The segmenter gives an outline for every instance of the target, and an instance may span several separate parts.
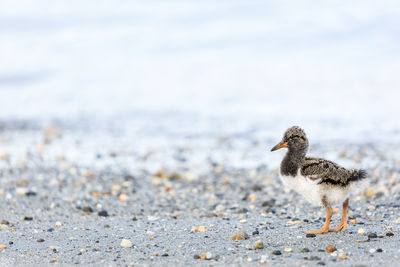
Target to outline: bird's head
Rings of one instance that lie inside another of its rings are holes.
[[[304,130],[297,126],[293,126],[285,131],[284,135],[280,143],[279,143],[270,150],[273,151],[286,147],[291,151],[304,152],[304,153],[307,151],[308,147],[308,141],[305,133]]]

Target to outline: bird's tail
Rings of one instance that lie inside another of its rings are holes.
[[[364,180],[366,177],[367,179],[367,172],[365,170],[361,169],[357,169],[353,170],[351,175],[349,179],[350,182],[354,182]]]

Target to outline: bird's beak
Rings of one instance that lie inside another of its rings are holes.
[[[273,151],[277,150],[281,148],[287,147],[288,145],[288,143],[286,142],[281,141],[280,143],[279,143],[270,150]]]

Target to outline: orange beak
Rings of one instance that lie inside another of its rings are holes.
[[[277,150],[281,148],[287,147],[288,145],[288,143],[286,142],[281,141],[280,143],[279,143],[270,150],[273,151]]]

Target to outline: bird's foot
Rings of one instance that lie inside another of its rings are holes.
[[[338,232],[340,231],[345,232],[345,231],[347,227],[347,222],[346,224],[342,223],[340,224],[339,225],[339,226],[333,229],[329,229],[329,232]]]
[[[324,234],[329,232],[329,229],[323,229],[325,228],[318,230],[309,230],[304,233],[308,234]]]

